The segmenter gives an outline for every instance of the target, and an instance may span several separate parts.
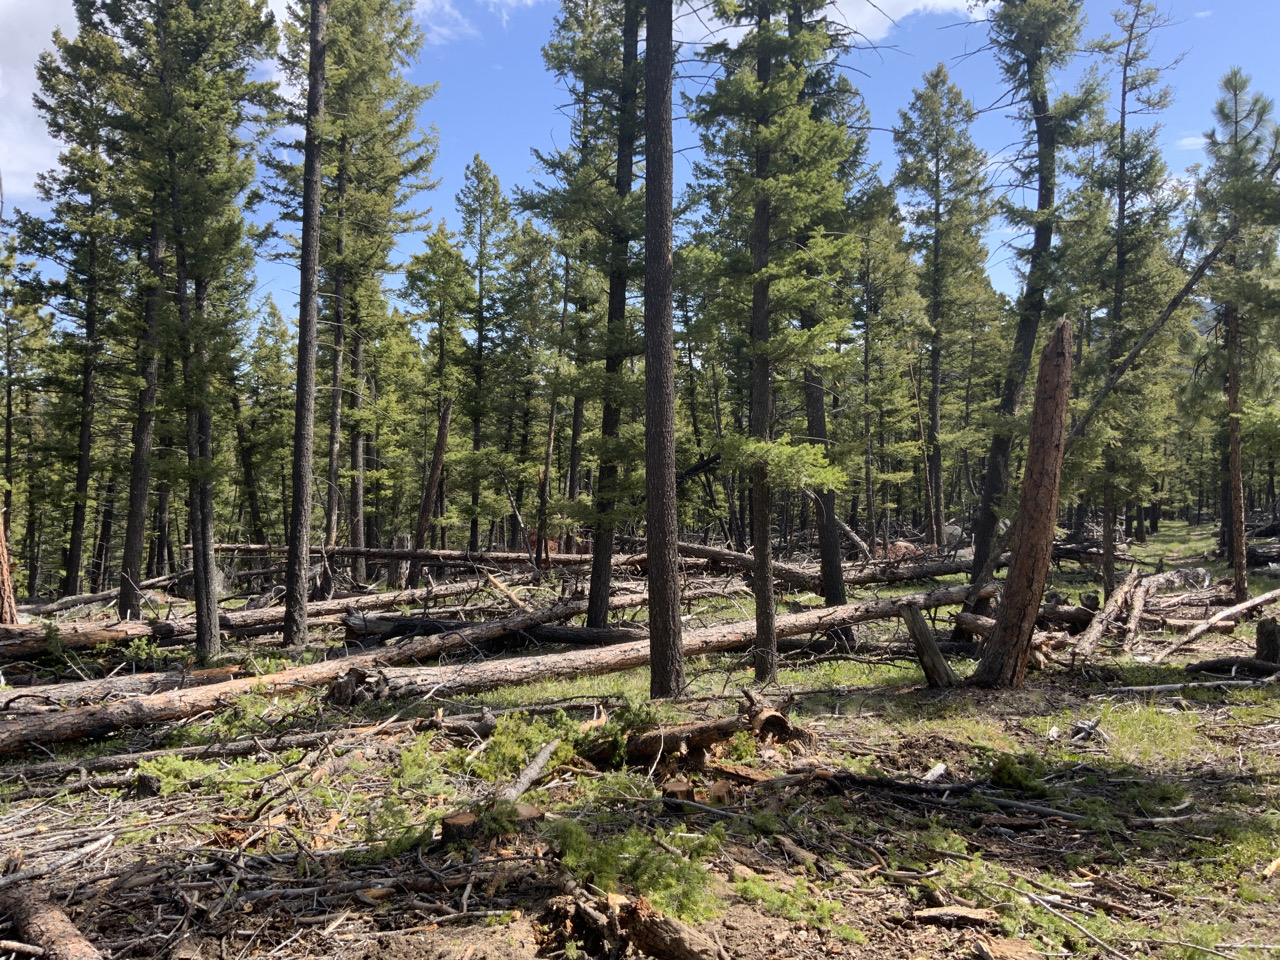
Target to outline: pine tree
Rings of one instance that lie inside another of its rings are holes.
[[[924,86],[916,90],[909,108],[900,112],[894,138],[900,162],[894,181],[913,204],[914,244],[921,258],[921,289],[928,313],[928,418],[925,444],[928,531],[936,547],[942,547],[945,512],[942,439],[942,383],[944,364],[964,326],[964,316],[982,292],[986,254],[982,240],[990,213],[985,172],[987,159],[968,133],[975,113],[941,63],[924,77]]]

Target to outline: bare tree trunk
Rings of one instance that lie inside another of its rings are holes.
[[[290,646],[306,641],[313,467],[314,459],[314,409],[318,312],[319,228],[322,175],[320,126],[324,118],[325,36],[328,17],[328,0],[311,0],[306,131],[304,145],[304,185],[300,280],[300,311],[292,477],[292,497],[286,578],[284,642]]]
[[[1061,320],[1043,350],[1038,378],[1019,510],[1016,520],[1010,567],[996,624],[972,681],[980,686],[1017,687],[1024,683],[1034,627],[1039,611],[1051,559],[1065,441],[1072,365],[1072,334],[1070,321]]]

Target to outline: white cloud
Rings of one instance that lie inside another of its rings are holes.
[[[1212,16],[1212,10],[1205,10],[1194,13],[1194,18],[1199,19],[1204,19],[1208,18]]]
[[[964,20],[982,16],[981,9],[970,13],[968,0],[862,0],[835,0],[835,7],[829,14],[831,20],[855,31],[861,43],[876,43],[884,39],[901,20],[912,15],[932,13],[954,15]],[[687,2],[677,10],[675,28],[676,40],[683,43],[702,44],[717,40],[732,40],[745,31],[745,28],[728,28],[715,24],[709,18],[711,13],[704,4]]]
[[[1196,134],[1181,137],[1176,142],[1177,147],[1181,150],[1201,150],[1204,146],[1205,142],[1205,138],[1203,134]]]
[[[452,0],[416,0],[415,9],[428,44],[435,45],[443,45],[465,37],[478,35],[478,31],[472,23],[458,8]],[[499,4],[490,4],[490,9],[499,9]],[[502,18],[505,25],[506,19],[506,12],[503,8]],[[508,6],[524,5],[515,3]]]
[[[36,4],[23,0],[0,0],[0,22],[5,26],[0,32],[0,101],[4,106],[0,113],[0,173],[3,177],[7,215],[15,203],[29,206],[34,198],[34,183],[37,173],[54,166],[59,148],[48,136],[44,124],[31,101],[37,86],[35,66],[38,55],[51,46],[51,36],[55,27],[61,27],[65,32],[73,30],[75,22],[71,0],[45,0]]]

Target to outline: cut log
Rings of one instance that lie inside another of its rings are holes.
[[[24,939],[44,949],[43,957],[53,960],[100,960],[103,956],[38,886],[3,892],[0,896],[0,914],[7,916]]]
[[[921,613],[920,608],[912,604],[902,604],[899,609],[900,616],[914,644],[929,687],[936,688],[949,688],[957,685],[960,681],[940,651],[934,632]]]
[[[1280,588],[1250,599],[1244,602],[1220,611],[1190,630],[1185,638],[1156,655],[1151,662],[1156,663],[1161,661],[1173,652],[1191,643],[1200,636],[1209,631],[1215,623],[1268,604],[1280,599]]]
[[[655,910],[643,897],[622,907],[619,913],[620,925],[632,946],[641,953],[657,960],[729,960],[729,956],[718,943],[684,922]]]
[[[1131,571],[1108,599],[1103,611],[1096,616],[1077,642],[1072,654],[1072,660],[1083,662],[1088,660],[1108,627],[1120,625],[1119,616],[1139,580],[1138,571]]]
[[[26,751],[33,746],[108,735],[120,729],[180,720],[220,706],[229,698],[256,691],[281,692],[329,684],[352,667],[376,672],[387,678],[391,695],[422,695],[434,690],[441,695],[480,691],[531,680],[594,675],[638,667],[648,663],[649,641],[632,642],[598,650],[572,651],[552,657],[532,657],[410,670],[381,669],[384,664],[406,663],[438,656],[441,652],[584,613],[586,601],[576,601],[432,637],[426,637],[372,653],[288,669],[275,674],[234,680],[193,689],[170,691],[139,698],[0,722],[0,756]],[[909,600],[924,609],[961,603],[970,589],[956,585],[913,596],[817,609],[778,618],[778,637],[827,632],[833,628],[897,616],[897,606]],[[754,641],[753,623],[732,623],[690,632],[683,643],[686,657],[736,648]],[[997,587],[990,583],[981,592],[992,597]]]

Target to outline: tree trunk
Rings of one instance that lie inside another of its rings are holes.
[[[587,626],[602,627],[606,623],[615,523],[616,484],[619,470],[617,440],[622,415],[617,382],[625,362],[626,318],[626,297],[629,273],[628,258],[631,237],[619,226],[611,238],[606,326],[605,376],[606,380],[602,415],[599,477],[596,493],[597,515],[595,523],[592,571]],[[632,191],[634,159],[639,122],[638,41],[643,9],[640,0],[624,0],[620,89],[618,93],[617,165],[614,186],[618,205],[624,204]]]
[[[333,269],[333,300],[331,310],[332,332],[332,364],[326,494],[325,525],[325,547],[337,546],[340,508],[340,467],[342,415],[344,388],[346,279],[345,257],[347,165],[348,141],[345,135],[339,139],[339,152],[336,189],[337,195],[337,231]]]
[[[1052,267],[1052,246],[1056,184],[1057,121],[1052,112],[1048,92],[1042,77],[1034,79],[1029,98],[1036,140],[1037,211],[1024,291],[1018,306],[1018,323],[997,409],[997,423],[987,458],[987,471],[973,532],[974,570],[981,572],[994,549],[998,518],[997,511],[1008,487],[1013,421],[1019,409],[1025,383],[1033,358],[1035,341],[1044,314]]]
[[[116,475],[112,469],[103,499],[103,506],[98,537],[93,554],[90,576],[92,588],[95,593],[103,590],[108,578],[115,509]]]
[[[289,528],[289,551],[286,575],[284,643],[300,646],[307,638],[307,606],[310,565],[309,557],[314,449],[314,417],[319,259],[320,204],[322,181],[322,141],[320,127],[324,118],[325,38],[328,16],[328,0],[311,0],[306,131],[304,143],[304,185],[300,271],[300,310],[292,476],[292,499]]]
[[[650,696],[656,698],[679,696],[685,687],[680,610],[680,578],[677,549],[678,529],[675,441],[676,401],[672,290],[673,193],[672,79],[674,62],[672,39],[672,0],[649,0],[645,65],[646,212],[644,318],[646,353],[646,510],[651,671]]]
[[[972,681],[983,686],[1018,687],[1024,682],[1035,621],[1038,615],[1051,559],[1069,402],[1072,359],[1071,324],[1066,319],[1060,322],[1044,348],[1037,383],[1026,466],[1015,530],[1010,567],[997,623]]]
[[[1241,348],[1239,311],[1233,302],[1225,307],[1228,369],[1227,398],[1228,404],[1229,468],[1229,519],[1224,518],[1224,524],[1229,522],[1231,529],[1231,556],[1234,580],[1234,597],[1238,604],[1248,599],[1247,553],[1242,453],[1240,386]]]
[[[254,444],[244,420],[239,393],[239,386],[233,376],[230,387],[232,411],[235,422],[237,441],[237,452],[239,457],[244,485],[244,493],[248,504],[250,516],[250,536],[253,543],[266,543],[266,535],[254,463]]]
[[[160,324],[160,302],[164,294],[164,248],[158,218],[152,218],[147,256],[146,289],[144,296],[144,318],[146,330],[139,346],[139,371],[143,384],[138,396],[136,417],[133,426],[129,502],[121,567],[118,611],[122,619],[141,617],[141,591],[138,585],[142,579],[142,573],[151,471],[151,452],[154,438],[155,414],[159,377]]]
[[[89,488],[91,476],[92,438],[96,397],[98,296],[98,237],[91,233],[88,243],[88,264],[86,283],[84,317],[85,331],[84,354],[81,363],[81,382],[77,459],[71,527],[64,568],[65,572],[61,590],[64,595],[78,595],[81,585],[80,573],[84,547],[84,538]]]

